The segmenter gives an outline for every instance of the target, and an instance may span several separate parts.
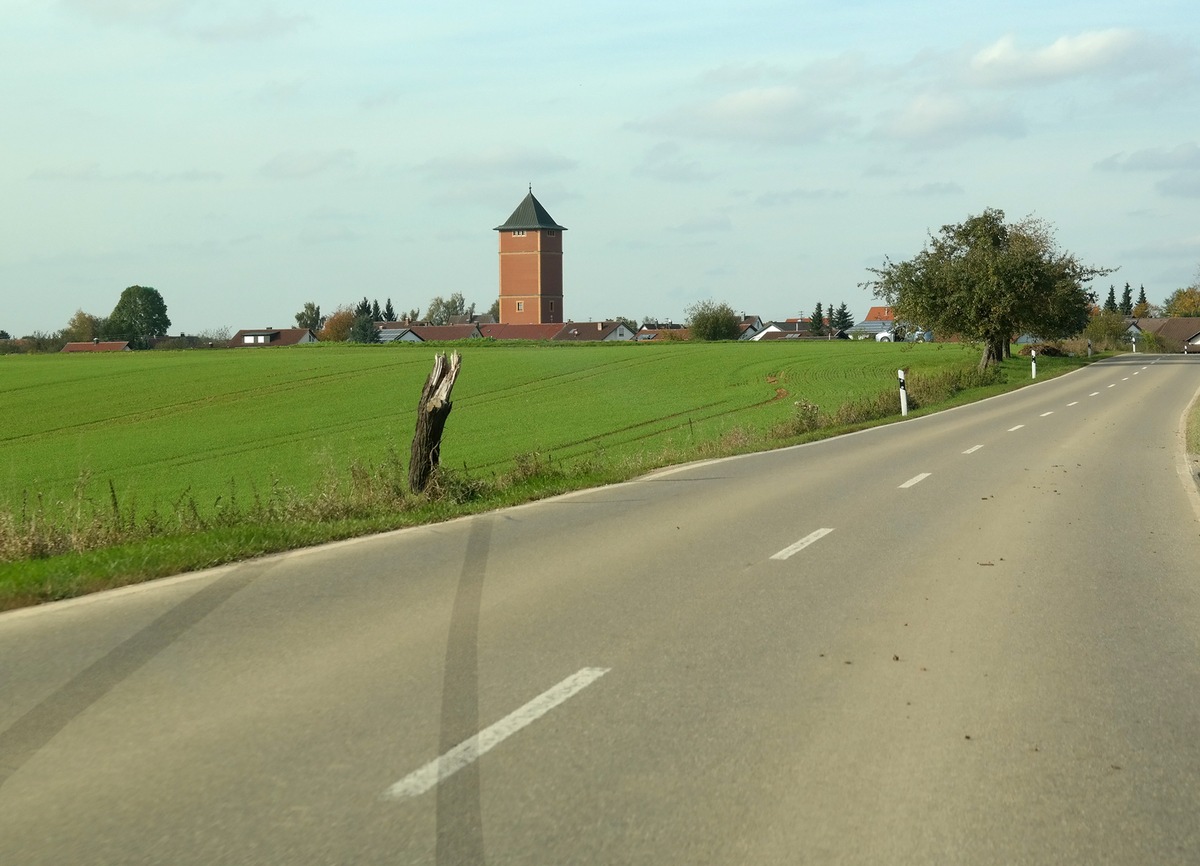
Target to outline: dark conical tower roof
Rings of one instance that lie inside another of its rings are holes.
[[[552,229],[566,231],[565,227],[557,224],[537,199],[530,191],[506,222],[494,229],[498,231],[513,230],[531,230]]]

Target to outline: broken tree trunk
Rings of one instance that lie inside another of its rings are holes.
[[[418,408],[415,433],[412,442],[408,477],[410,490],[414,493],[422,493],[439,464],[441,440],[446,420],[452,408],[450,395],[461,365],[461,356],[455,351],[448,362],[444,353],[438,353],[432,370],[423,388]]]

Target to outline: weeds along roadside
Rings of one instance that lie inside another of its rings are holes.
[[[799,397],[789,418],[766,429],[736,427],[711,440],[671,444],[657,451],[616,458],[600,453],[564,462],[535,451],[514,456],[511,468],[488,477],[443,467],[422,495],[408,493],[403,459],[393,448],[374,464],[355,462],[339,471],[331,470],[308,492],[275,482],[267,489],[239,489],[234,481],[212,502],[200,502],[187,490],[166,506],[119,499],[112,483],[96,484],[86,475],[79,479],[70,502],[47,502],[27,492],[19,509],[0,509],[0,610],[75,596],[102,589],[306,546],[481,512],[579,489],[626,480],[655,469],[694,460],[771,449],[885,423],[900,417],[897,390],[889,389],[869,398],[851,400],[829,413]],[[1026,381],[1008,382],[1005,369],[977,370],[973,368],[907,377],[909,412],[923,413],[1022,386]]]

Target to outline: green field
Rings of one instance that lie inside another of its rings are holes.
[[[470,342],[451,347],[405,344],[377,346],[322,345],[277,349],[0,357],[0,610],[311,544],[489,509],[598,483],[616,481],[673,462],[784,445],[898,417],[897,368],[908,369],[909,393],[929,411],[1029,384],[1027,359],[1013,358],[986,384],[942,385],[977,365],[977,349],[951,344],[903,345],[848,342],[702,343],[571,345]],[[443,476],[436,491],[417,497],[407,490],[404,477],[419,395],[437,351],[455,347],[464,357],[442,448]],[[1051,376],[1087,362],[1072,358],[1039,358],[1039,375]]]
[[[0,489],[10,506],[29,493],[50,501],[70,498],[80,476],[145,503],[174,499],[187,490],[201,503],[228,493],[231,480],[244,491],[280,484],[304,490],[325,472],[359,461],[379,461],[391,446],[406,456],[415,421],[415,405],[436,351],[428,346],[396,344],[372,347],[326,346],[293,349],[124,353],[108,355],[6,356],[0,359],[0,398],[5,408],[0,433]],[[893,386],[898,366],[924,372],[974,363],[976,350],[954,345],[899,346],[838,341],[827,343],[761,343],[568,346],[469,344],[459,347],[464,358],[441,456],[445,465],[486,473],[507,468],[517,454],[535,451],[560,461],[596,453],[618,455],[716,437],[735,425],[763,428],[785,417],[801,397],[825,409]]]

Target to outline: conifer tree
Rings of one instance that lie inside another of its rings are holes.
[[[1128,316],[1132,314],[1133,303],[1132,298],[1132,293],[1130,284],[1126,282],[1123,291],[1122,297],[1119,306],[1119,310],[1123,315]]]

